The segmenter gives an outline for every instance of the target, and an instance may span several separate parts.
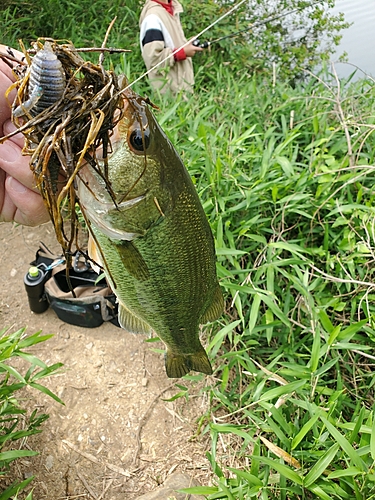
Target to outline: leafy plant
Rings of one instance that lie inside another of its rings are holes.
[[[35,410],[30,414],[20,406],[15,394],[27,386],[40,391],[62,404],[61,400],[46,387],[40,384],[41,380],[55,373],[62,366],[61,362],[49,366],[32,354],[27,352],[27,348],[49,339],[51,335],[41,336],[41,330],[32,335],[26,335],[25,327],[13,333],[6,329],[0,330],[0,477],[6,474],[12,462],[22,457],[35,456],[37,452],[22,448],[22,444],[14,447],[15,442],[23,443],[27,437],[41,432],[41,426],[48,416]],[[0,496],[0,500],[6,500],[12,497],[25,488],[34,478],[30,477],[23,481],[14,483],[4,489]],[[9,361],[13,358],[21,358],[29,364],[29,368],[23,376]],[[26,499],[32,500],[31,492]]]
[[[285,18],[263,24],[247,38],[234,38],[195,58],[197,82],[195,96],[180,96],[172,103],[160,97],[158,118],[188,167],[214,232],[218,258],[218,272],[226,297],[226,310],[222,320],[211,328],[207,348],[216,368],[214,380],[205,389],[210,402],[209,410],[200,419],[198,432],[209,438],[210,448],[206,454],[212,470],[212,485],[189,490],[213,499],[370,499],[375,497],[374,392],[374,258],[375,254],[374,165],[375,96],[373,81],[342,82],[328,72],[313,78],[310,68],[327,57],[331,49],[319,52],[316,43],[324,34],[336,44],[339,28],[344,26],[342,17],[331,18],[322,7],[334,2],[321,2],[302,10],[306,1],[274,2],[276,11],[265,11],[271,3],[250,1],[253,11],[237,11],[233,23],[218,24],[209,34],[209,39],[232,33],[272,14],[301,7],[301,16],[294,17],[293,29],[288,29],[292,20]],[[109,44],[135,50],[115,64],[133,80],[144,71],[138,44],[138,2],[114,3],[110,9],[82,4],[66,6],[58,26],[46,16],[43,24],[37,24],[52,3],[42,1],[22,11],[2,10],[6,34],[21,33],[23,38],[42,36],[70,38],[77,45],[100,44],[113,14],[117,13],[127,36],[114,27]],[[233,5],[208,1],[185,4],[185,23],[187,35],[194,35]],[[288,40],[284,37],[301,23],[310,28],[311,39]],[[191,375],[180,385],[174,399],[188,396],[189,382],[202,381],[201,375]],[[91,16],[94,9],[105,13],[99,32]],[[86,12],[85,30],[78,24],[81,7]],[[283,68],[270,77],[269,67]],[[138,89],[148,88],[140,81]],[[290,51],[280,50],[287,43]]]
[[[342,14],[335,15],[328,9],[335,4],[335,0],[321,0],[317,2],[302,0],[285,0],[278,2],[265,2],[261,0],[251,0],[243,4],[228,17],[214,26],[201,37],[212,41],[241,31],[239,36],[227,38],[216,43],[193,59],[197,76],[198,85],[213,86],[219,67],[229,64],[232,72],[239,75],[245,72],[272,72],[276,68],[279,75],[295,80],[304,77],[303,69],[312,69],[328,59],[340,41],[340,31],[348,26]],[[26,45],[40,36],[72,40],[76,47],[100,47],[110,22],[117,17],[109,38],[109,45],[129,49],[130,53],[122,57],[112,57],[113,64],[121,64],[126,75],[133,81],[146,70],[140,54],[138,22],[143,2],[138,0],[114,0],[109,4],[104,0],[92,3],[87,1],[75,2],[40,0],[36,2],[21,2],[14,0],[9,0],[0,6],[0,22],[2,26],[2,42],[18,48],[18,39],[22,39]],[[194,2],[183,2],[184,11],[182,22],[188,38],[195,36],[231,9],[235,4],[226,0],[198,0]],[[137,87],[144,89],[144,82]]]
[[[375,92],[371,81],[341,82],[332,74],[324,74],[305,83],[291,86],[282,81],[273,82],[258,75],[237,77],[219,67],[221,77],[214,89],[202,89],[188,103],[182,99],[171,106],[165,103],[160,120],[188,166],[215,234],[218,259],[218,273],[227,298],[226,313],[220,325],[213,326],[207,349],[216,367],[216,379],[206,390],[211,402],[209,411],[200,421],[201,432],[210,437],[211,448],[207,454],[214,477],[214,485],[188,491],[205,495],[209,499],[287,499],[312,498],[369,499],[375,496],[373,439],[374,405],[374,248],[374,149]],[[187,396],[180,391],[175,397]]]
[[[302,0],[285,0],[281,2],[265,2],[261,0],[251,0],[246,2],[229,17],[216,24],[202,36],[211,41],[222,39],[215,43],[199,57],[193,59],[198,75],[206,85],[212,85],[216,76],[215,69],[222,65],[229,65],[232,72],[238,76],[245,72],[267,72],[271,77],[276,75],[293,80],[304,78],[303,69],[313,69],[329,59],[341,39],[340,31],[347,26],[343,14],[335,15],[329,9],[335,4],[334,0],[313,2]],[[233,3],[223,0],[218,1],[213,0],[207,1],[201,0],[185,4],[186,22],[190,36],[205,28],[233,7]]]

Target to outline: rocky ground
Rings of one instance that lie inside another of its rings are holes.
[[[50,418],[43,424],[43,432],[30,438],[25,445],[40,453],[34,458],[20,460],[0,483],[0,490],[12,480],[34,475],[34,500],[92,499],[97,500],[171,499],[174,485],[209,484],[209,466],[205,456],[209,443],[203,439],[194,439],[197,418],[207,411],[208,403],[197,387],[188,381],[190,399],[181,398],[171,402],[165,401],[179,391],[176,382],[166,377],[162,355],[154,350],[162,344],[146,343],[143,335],[133,335],[109,323],[94,329],[76,327],[60,321],[51,309],[39,315],[30,312],[23,283],[23,277],[34,257],[40,240],[59,253],[51,224],[29,228],[2,223],[0,227],[0,237],[2,245],[2,269],[0,281],[0,300],[1,326],[14,330],[26,326],[29,334],[42,329],[45,334],[54,333],[53,338],[30,349],[47,364],[60,362],[65,365],[59,374],[42,382],[65,402],[63,406],[34,389],[22,394],[24,406],[49,414]],[[177,499],[190,497],[174,494]]]

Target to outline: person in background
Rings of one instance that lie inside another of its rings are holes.
[[[140,40],[142,55],[148,71],[169,56],[165,62],[148,74],[152,88],[158,90],[163,94],[169,91],[175,94],[181,91],[193,91],[194,77],[192,61],[192,57],[203,49],[193,45],[193,39],[184,47],[183,46],[187,43],[180,20],[180,15],[183,11],[181,4],[176,0],[146,0],[140,16]]]
[[[21,155],[24,142],[24,136],[20,133],[0,144],[0,222],[15,222],[24,225],[35,226],[46,222],[50,219],[47,210],[35,184],[29,164],[30,157]],[[14,89],[7,98],[5,96],[6,91],[15,80],[10,67],[0,57],[0,138],[12,132],[16,129],[11,120],[11,111],[10,104],[16,95]],[[7,54],[7,48],[0,44],[0,53]]]

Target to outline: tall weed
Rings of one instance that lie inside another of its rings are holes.
[[[34,477],[28,478],[21,482],[16,482],[9,485],[2,478],[7,475],[11,463],[20,458],[33,456],[38,454],[25,446],[27,437],[42,432],[41,426],[48,416],[35,410],[30,413],[17,399],[20,391],[27,386],[44,393],[63,405],[61,400],[46,387],[41,384],[42,379],[54,374],[63,364],[57,363],[49,366],[28,351],[29,347],[48,340],[52,335],[41,335],[40,331],[26,336],[25,327],[13,333],[6,329],[0,330],[0,481],[2,485],[1,500],[16,498],[18,493],[27,487]],[[22,374],[13,361],[18,358],[25,360],[28,366],[26,373]],[[32,492],[26,498],[32,500]]]
[[[207,454],[214,476],[214,484],[193,490],[211,499],[289,499],[310,498],[371,499],[375,494],[374,382],[375,297],[374,286],[374,139],[375,103],[373,81],[339,82],[334,75],[291,86],[255,72],[250,64],[238,71],[230,58],[220,65],[209,51],[198,70],[195,96],[181,96],[173,102],[152,96],[161,109],[159,119],[187,165],[195,183],[215,235],[218,258],[218,274],[227,298],[224,318],[213,326],[207,348],[217,368],[211,386],[205,387],[211,402],[210,411],[201,418],[200,432],[210,436],[211,447]],[[10,0],[0,8],[4,41],[15,46],[17,38],[26,38],[26,42],[40,36],[70,39],[77,45],[100,45],[110,20],[118,14],[109,45],[133,49],[129,55],[113,60],[113,64],[133,80],[145,69],[140,58],[137,23],[140,4],[115,2],[102,8],[99,30],[95,14],[101,5],[48,2],[21,5]],[[53,16],[46,15],[52,4],[56,10]],[[136,90],[148,89],[142,81]]]
[[[375,210],[373,206],[375,93],[371,82],[338,82],[333,75],[294,87],[245,74],[239,81],[221,68],[217,88],[200,90],[195,98],[174,102],[173,113],[167,101],[161,106],[166,112],[160,118],[188,167],[199,192],[215,235],[218,258],[218,273],[227,298],[225,320],[213,329],[208,349],[216,364],[215,380],[208,389],[212,405],[204,420],[203,433],[210,433],[212,445],[207,455],[216,478],[215,485],[193,490],[212,499],[371,498],[375,493],[373,469],[375,459],[372,434],[374,418],[374,265]]]

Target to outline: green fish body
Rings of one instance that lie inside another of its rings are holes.
[[[109,158],[107,167],[101,166],[101,174],[87,165],[79,174],[80,179],[78,192],[82,210],[87,220],[102,265],[119,303],[119,322],[124,329],[136,333],[150,333],[153,329],[167,347],[165,364],[167,375],[173,378],[181,377],[191,370],[212,374],[212,369],[206,353],[199,340],[199,325],[217,319],[223,311],[223,299],[216,275],[215,253],[213,237],[207,219],[192,181],[178,154],[158,124],[146,104],[133,93],[125,100],[126,108],[125,113],[119,124],[119,136],[113,144],[113,152]]]

